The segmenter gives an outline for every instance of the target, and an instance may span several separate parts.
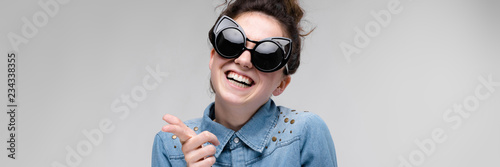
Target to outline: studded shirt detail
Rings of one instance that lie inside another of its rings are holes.
[[[216,148],[216,163],[212,166],[330,166],[337,167],[336,156],[332,138],[327,126],[321,118],[311,112],[299,111],[280,106],[276,106],[271,99],[256,112],[256,113],[240,130],[236,132],[214,122],[213,103],[206,108],[202,118],[186,121],[185,124],[190,127],[198,134],[204,131],[208,131],[216,135],[220,143]],[[152,166],[156,167],[179,166],[185,166],[186,164],[182,150],[182,145],[175,135],[165,132],[160,132],[156,135],[153,147]]]

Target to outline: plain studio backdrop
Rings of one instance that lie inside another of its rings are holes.
[[[321,116],[328,125],[335,143],[339,167],[375,166],[379,167],[398,166],[458,167],[481,166],[500,166],[500,68],[500,2],[485,0],[338,0],[334,1],[300,1],[306,12],[304,25],[308,28],[317,27],[304,41],[301,65],[284,94],[273,98],[277,104],[300,110],[307,110]],[[1,137],[0,166],[10,167],[33,166],[150,166],[151,153],[154,136],[166,124],[161,118],[165,113],[173,114],[184,120],[200,117],[206,106],[214,99],[209,90],[209,55],[211,47],[207,39],[208,30],[215,23],[218,10],[213,9],[222,1],[197,0],[193,1],[152,0],[139,1],[129,0],[39,0],[25,1],[3,0],[0,4],[0,46],[3,89],[1,99],[3,108],[7,106],[7,54],[16,49],[16,98],[18,106],[15,118],[16,128],[15,159],[9,158],[9,115],[6,107],[0,115]]]

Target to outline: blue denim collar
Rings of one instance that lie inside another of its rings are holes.
[[[221,145],[216,146],[216,152],[214,156],[218,158],[223,149],[228,143],[234,134],[235,135],[248,146],[255,151],[262,153],[266,145],[269,141],[271,137],[271,129],[275,126],[277,122],[279,117],[279,113],[278,108],[273,101],[274,100],[269,99],[254,115],[239,131],[235,132],[232,130],[227,128],[220,124],[213,121],[214,115],[214,103],[211,104],[205,109],[201,124],[201,129],[209,131],[215,135],[216,135]]]

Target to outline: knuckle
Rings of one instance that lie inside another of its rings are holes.
[[[207,148],[207,154],[210,155],[214,155],[216,153],[216,149],[215,146],[211,145],[208,145]]]
[[[206,160],[208,163],[208,165],[213,165],[214,164],[216,160],[215,157],[211,156],[212,157],[208,157]]]
[[[212,135],[210,135],[211,133],[207,131],[204,131],[201,133],[202,137],[207,138],[208,138]]]
[[[181,147],[182,152],[186,155],[189,151],[188,149],[187,151],[187,147],[183,145],[182,149]]]
[[[181,150],[186,156],[187,151],[184,146],[183,148],[182,146]]]
[[[188,163],[194,163],[195,161],[193,159],[193,155],[189,154],[185,154],[185,161]]]
[[[192,136],[192,132],[193,133],[195,132],[193,131],[187,127],[183,127],[185,128],[182,128],[183,133],[187,136]]]
[[[206,132],[203,132],[202,136],[203,138],[207,138],[209,136],[208,133],[209,132],[204,131]]]

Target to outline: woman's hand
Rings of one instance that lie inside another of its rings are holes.
[[[214,155],[216,151],[215,145],[216,146],[220,144],[216,136],[208,131],[205,131],[197,135],[193,130],[188,127],[178,118],[172,115],[166,114],[163,118],[169,125],[163,126],[162,131],[172,133],[178,137],[182,145],[182,151],[188,166],[193,167],[207,167],[211,166],[215,163],[215,159]],[[212,145],[201,146],[207,142],[214,144]]]

